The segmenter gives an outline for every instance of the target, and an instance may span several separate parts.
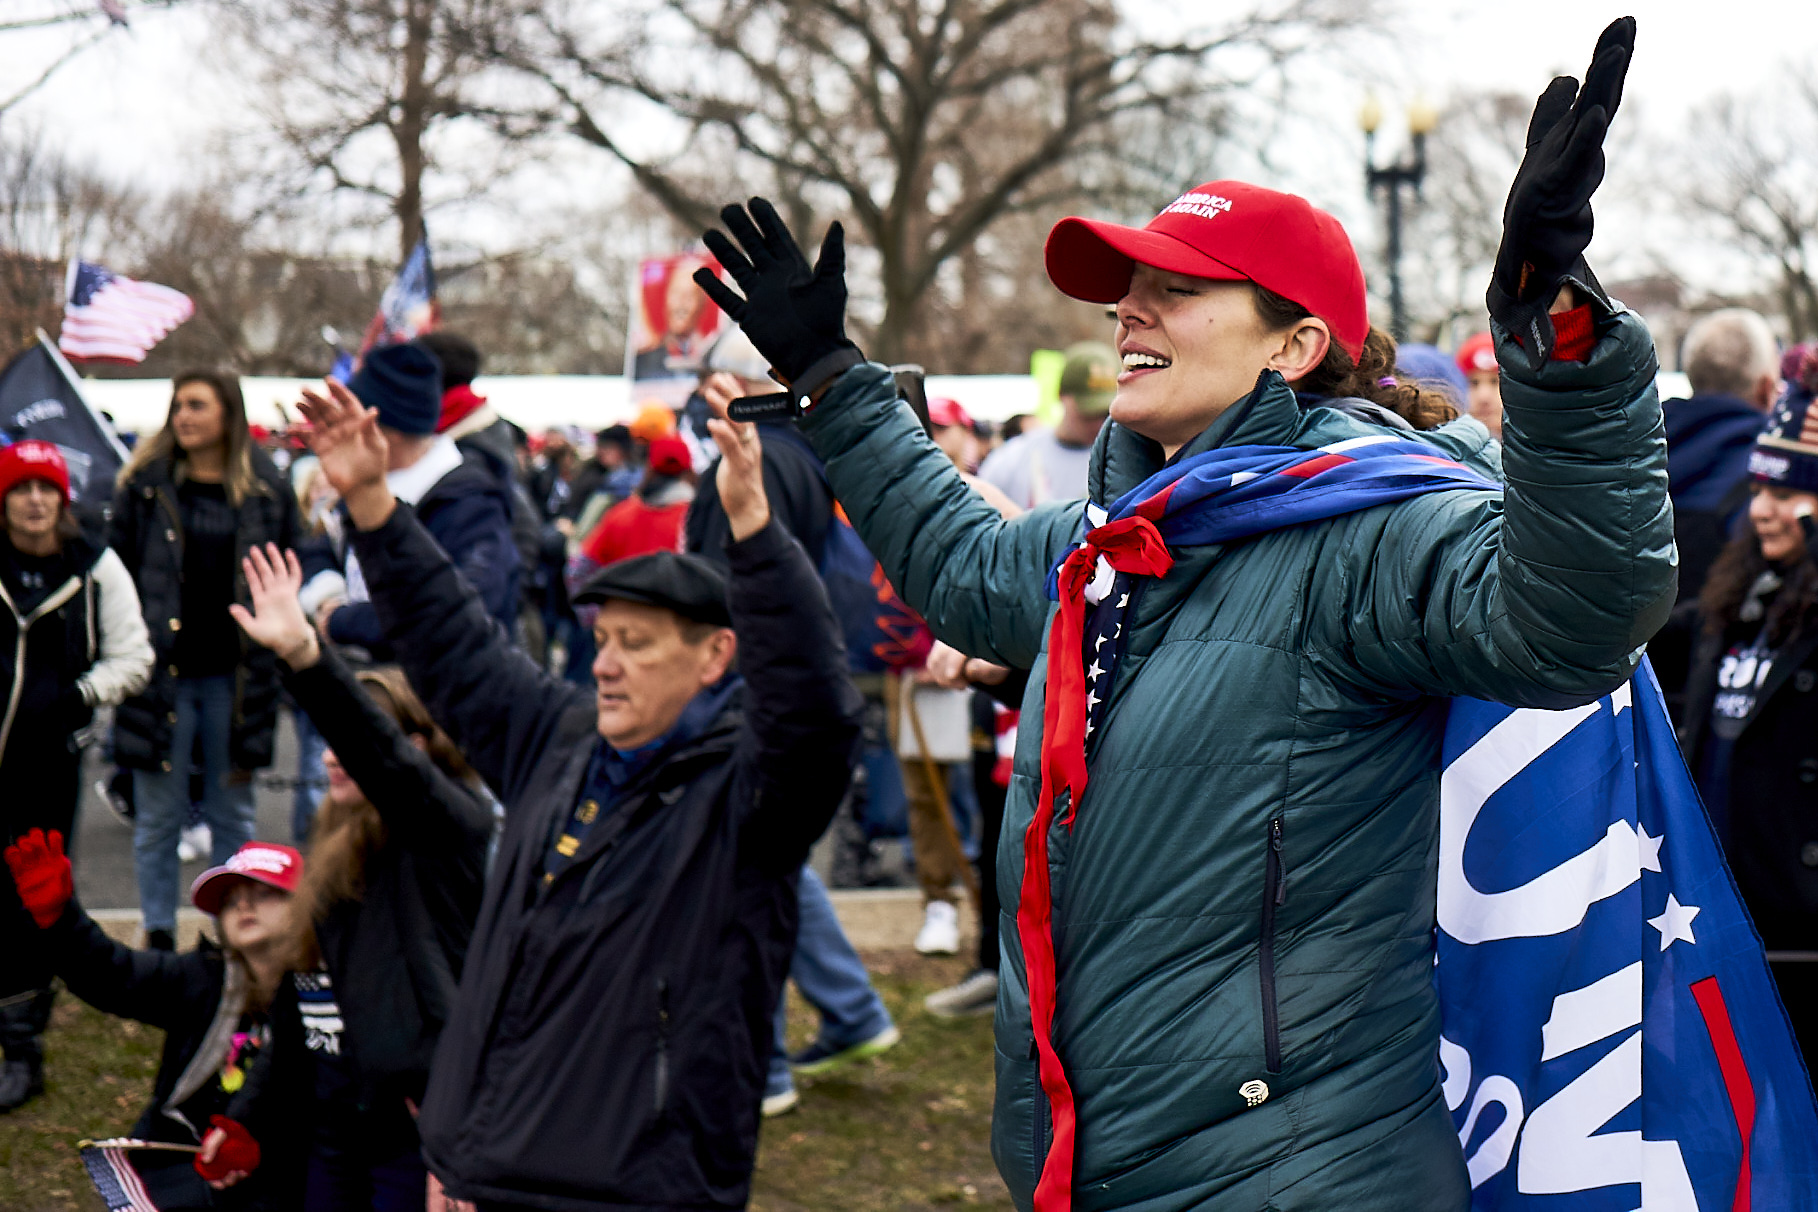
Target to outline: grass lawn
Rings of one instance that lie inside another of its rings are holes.
[[[932,1018],[920,1006],[924,995],[965,975],[963,960],[930,960],[908,952],[867,953],[874,979],[905,1037],[895,1050],[840,1073],[800,1082],[802,1100],[796,1111],[765,1123],[751,1208],[755,1212],[905,1212],[922,1209],[1012,1207],[988,1153],[993,1068],[990,1017],[951,1021]],[[0,1118],[0,1212],[97,1212],[102,1207],[75,1154],[76,1139],[125,1134],[148,1098],[162,1040],[159,1031],[100,1015],[65,994],[60,997],[47,1040],[47,1096]],[[816,1017],[791,993],[791,1046],[811,1038]]]

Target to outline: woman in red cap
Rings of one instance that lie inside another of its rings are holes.
[[[1068,218],[1048,238],[1048,273],[1065,293],[1115,305],[1122,374],[1094,453],[1088,502],[1055,502],[1008,521],[972,494],[844,331],[843,235],[834,228],[812,268],[768,202],[726,208],[707,242],[738,288],[698,276],[788,384],[841,503],[892,582],[945,643],[980,659],[1031,670],[996,871],[1003,905],[993,1153],[1018,1208],[1420,1211],[1466,1208],[1472,1187],[1440,1078],[1434,970],[1439,771],[1447,699],[1463,695],[1542,709],[1584,705],[1624,683],[1673,601],[1673,547],[1652,342],[1641,320],[1606,298],[1585,264],[1605,131],[1619,99],[1635,28],[1627,17],[1604,31],[1585,81],[1557,78],[1537,102],[1488,294],[1507,409],[1501,452],[1475,422],[1424,428],[1450,414],[1396,380],[1391,341],[1368,326],[1361,267],[1339,223],[1299,198],[1237,182],[1215,181],[1184,194],[1141,230]]]
[[[154,660],[133,583],[122,562],[95,536],[83,533],[69,507],[71,482],[62,452],[49,442],[24,441],[0,448],[0,500],[4,507],[4,531],[0,538],[0,845],[9,844],[33,828],[71,834],[80,792],[81,736],[97,707],[116,704],[145,685]],[[42,1091],[42,1034],[52,1005],[51,958],[8,887],[0,887],[0,1046],[0,1112],[12,1110]]]
[[[299,1206],[302,1125],[296,1113],[308,1096],[286,1072],[254,1065],[272,1041],[271,1009],[295,944],[290,902],[303,874],[299,852],[279,843],[247,842],[221,865],[204,872],[191,888],[192,903],[218,921],[219,946],[205,936],[196,948],[179,953],[131,949],[111,939],[75,900],[71,869],[61,832],[34,830],[3,851],[14,887],[56,959],[55,969],[72,993],[105,1013],[135,1020],[164,1031],[164,1046],[150,1101],[128,1135],[135,1139],[199,1148],[199,1153],[140,1150],[129,1158],[154,1207],[166,1211],[216,1208],[246,1209],[250,1212],[291,1212]]]

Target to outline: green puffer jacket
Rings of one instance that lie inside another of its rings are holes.
[[[1440,742],[1449,696],[1473,696],[1525,707],[1565,708],[1594,700],[1627,679],[1674,600],[1675,558],[1653,346],[1644,324],[1627,312],[1605,318],[1591,358],[1528,373],[1505,346],[1504,491],[1444,491],[1231,544],[1179,549],[1165,578],[1138,580],[1107,715],[1088,748],[1090,782],[1071,829],[1055,825],[1050,848],[1058,986],[1054,1041],[1076,1095],[1075,1208],[1425,1212],[1466,1207],[1469,1184],[1439,1083],[1433,966]],[[1051,1125],[1039,1084],[1015,913],[1022,881],[1023,837],[1038,794],[1049,569],[1082,532],[1082,503],[1048,505],[1007,523],[977,497],[916,427],[879,366],[852,369],[804,423],[842,504],[896,586],[943,640],[966,652],[1031,670],[998,864],[1004,957],[998,1006],[993,1154],[1019,1208],[1029,1209]],[[1249,444],[1315,447],[1384,431],[1339,408],[1308,408],[1273,374],[1180,452]],[[1164,465],[1159,446],[1108,423],[1093,454],[1092,496],[1108,504]],[[1481,426],[1465,420],[1419,437],[1495,476],[1497,449]],[[1272,948],[1281,1070],[1267,1069],[1261,952]],[[1284,878],[1269,939],[1262,931],[1270,839],[1279,827]],[[1257,1106],[1239,1090],[1254,1081],[1267,1087]]]

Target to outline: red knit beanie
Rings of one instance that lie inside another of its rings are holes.
[[[65,505],[70,501],[70,481],[66,462],[56,444],[38,440],[25,440],[0,449],[0,499],[24,481],[37,479],[50,482],[57,488]]]

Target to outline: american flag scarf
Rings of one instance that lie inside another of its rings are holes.
[[[1058,562],[1048,578],[1049,597],[1059,602],[1049,633],[1039,799],[1024,838],[1024,870],[1016,923],[1024,957],[1040,1079],[1051,1106],[1053,1135],[1035,1193],[1036,1212],[1066,1212],[1071,1206],[1075,1111],[1073,1093],[1051,1038],[1056,994],[1048,840],[1058,798],[1068,797],[1062,823],[1071,829],[1087,784],[1086,740],[1103,720],[1104,699],[1121,645],[1132,577],[1163,577],[1174,563],[1169,548],[1235,541],[1437,491],[1501,487],[1424,444],[1385,435],[1354,439],[1313,450],[1271,446],[1243,446],[1207,451],[1164,469],[1113,503],[1108,510],[1088,504],[1085,539]],[[1086,653],[1087,606],[1093,606],[1094,644]]]

